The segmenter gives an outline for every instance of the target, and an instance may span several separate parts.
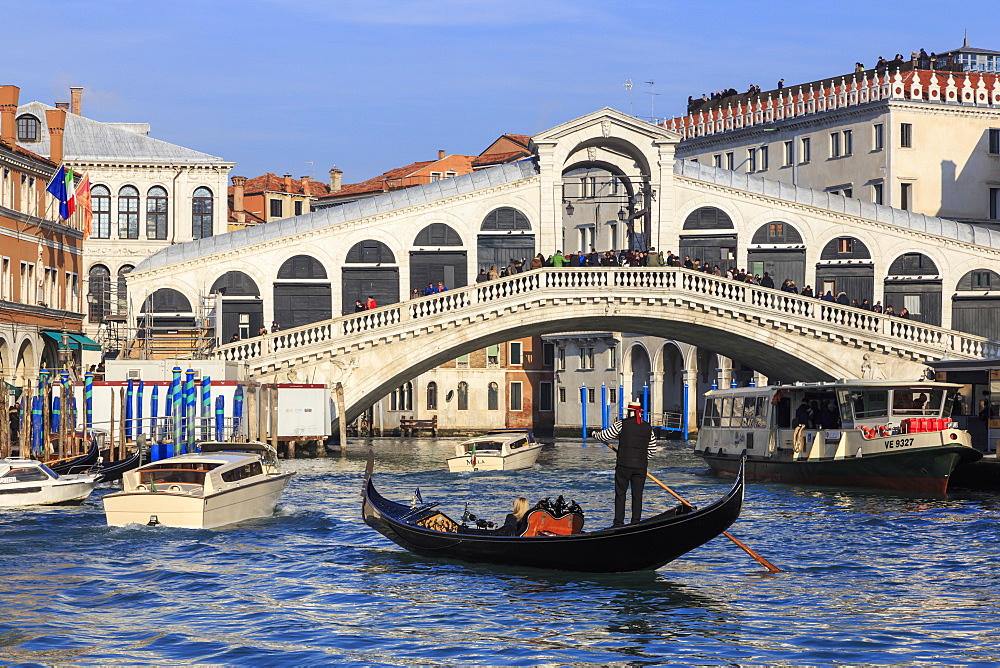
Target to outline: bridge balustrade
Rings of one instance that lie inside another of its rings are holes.
[[[226,360],[247,361],[285,353],[326,341],[354,344],[399,333],[399,327],[433,326],[445,316],[474,316],[482,305],[494,305],[499,301],[516,304],[530,294],[546,293],[550,296],[578,296],[580,291],[599,289],[601,298],[632,298],[638,292],[644,295],[685,297],[740,311],[751,317],[765,317],[773,323],[791,328],[807,326],[816,331],[851,330],[867,332],[874,343],[881,336],[894,348],[905,348],[908,343],[941,356],[976,357],[1000,357],[1000,343],[969,334],[768,288],[681,268],[585,267],[565,267],[536,270],[374,309],[222,346],[217,349],[215,356]]]

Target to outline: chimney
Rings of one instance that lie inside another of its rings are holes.
[[[247,181],[247,177],[237,176],[232,176],[233,194],[233,211],[238,214],[244,211],[244,201],[245,185]]]
[[[309,185],[310,181],[310,176],[302,176],[300,180],[301,180],[301,190],[303,195],[310,196],[311,194]]]
[[[342,187],[342,170],[333,167],[329,172],[330,178],[330,190],[331,194],[340,191]]]
[[[66,102],[56,102],[55,105],[58,110],[67,111],[67,113],[70,109],[70,103]]]
[[[283,186],[284,192],[288,193],[292,193],[292,181],[291,174],[285,174],[283,178]]]
[[[19,96],[19,87],[11,85],[4,85],[0,87],[0,139],[9,145],[13,146],[16,141],[16,114]]]
[[[81,115],[82,111],[82,87],[70,87],[71,95],[70,112],[76,115]]]
[[[50,138],[50,142],[49,159],[58,165],[62,163],[63,159],[63,137],[66,115],[65,109],[45,110],[47,128]]]
[[[439,149],[438,152],[438,160],[442,160],[444,159],[446,154],[444,149]]]

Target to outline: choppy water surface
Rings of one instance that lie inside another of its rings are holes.
[[[1000,658],[996,619],[1000,608],[1000,495],[961,493],[938,499],[784,486],[750,485],[743,514],[730,531],[787,572],[771,576],[732,543],[721,537],[654,573],[597,576],[433,561],[410,555],[369,529],[360,519],[360,483],[368,444],[375,443],[377,485],[386,496],[407,501],[418,486],[425,501],[437,500],[452,517],[459,517],[467,500],[475,514],[502,521],[513,498],[563,494],[583,504],[590,527],[611,523],[613,453],[599,446],[564,440],[546,447],[533,471],[451,475],[442,469],[455,440],[386,440],[355,442],[345,456],[286,463],[297,472],[273,517],[215,530],[106,527],[98,490],[83,507],[0,510],[0,663],[297,664],[353,663],[366,665],[596,663],[880,664],[915,663],[995,664]],[[730,482],[706,476],[706,467],[686,449],[666,447],[653,459],[650,471],[696,505],[721,497]],[[651,483],[646,486],[647,512],[673,505],[669,496]]]

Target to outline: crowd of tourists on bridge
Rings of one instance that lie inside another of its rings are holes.
[[[791,279],[785,279],[778,287],[768,271],[760,275],[733,266],[723,271],[720,267],[686,255],[682,258],[671,251],[663,252],[651,248],[647,251],[630,250],[617,252],[613,250],[601,252],[594,250],[588,253],[582,251],[564,256],[560,249],[546,258],[541,252],[529,261],[525,259],[511,259],[508,265],[499,269],[493,264],[489,269],[481,268],[476,282],[481,283],[544,267],[679,267],[742,283],[779,290],[800,296],[876,313],[908,319],[911,315],[906,307],[897,312],[892,305],[883,306],[880,300],[870,304],[869,299],[853,299],[842,290],[836,294],[829,290],[815,292],[809,284],[800,289]]]

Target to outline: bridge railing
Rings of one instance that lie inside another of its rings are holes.
[[[623,296],[637,292],[656,295],[670,292],[710,300],[718,306],[730,305],[751,315],[768,317],[791,326],[813,321],[815,330],[854,330],[895,341],[900,349],[910,344],[943,356],[976,357],[1000,357],[1000,342],[931,325],[785,292],[680,268],[608,267],[565,267],[536,270],[329,320],[221,346],[214,355],[226,360],[247,361],[328,341],[354,337],[379,331],[384,336],[397,326],[411,326],[422,321],[433,324],[444,314],[457,314],[480,309],[481,305],[516,302],[521,296],[542,291],[559,293],[564,290],[567,297],[578,295],[580,290],[600,289],[602,295],[612,297],[619,291]]]

